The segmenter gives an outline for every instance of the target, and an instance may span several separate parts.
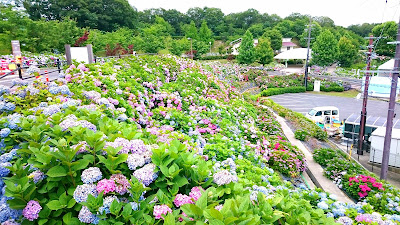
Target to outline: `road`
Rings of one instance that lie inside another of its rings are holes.
[[[58,78],[59,74],[58,70],[53,68],[48,68],[50,69],[40,69],[40,70],[39,74],[41,75],[41,79],[44,80],[46,79],[44,74],[46,70],[49,74],[49,81],[54,80]],[[9,75],[0,80],[0,85],[11,86],[12,86],[12,80],[15,79],[19,78],[17,71],[14,75]],[[24,74],[23,72],[23,78],[32,76],[33,75]],[[28,81],[32,81],[36,79],[34,76],[33,78],[25,79]]]
[[[287,93],[289,94],[278,95],[270,97],[274,102],[292,110],[305,114],[310,110],[315,107],[322,106],[334,106],[339,108],[340,114],[340,120],[346,119],[352,114],[360,114],[362,105],[362,98],[360,99],[342,97],[322,95],[318,94],[306,93]],[[373,99],[369,98],[367,106],[367,117],[372,116],[376,117],[380,117],[387,118],[388,102]],[[400,106],[396,104],[395,113],[400,116]]]

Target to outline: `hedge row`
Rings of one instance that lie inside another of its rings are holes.
[[[288,87],[284,88],[271,88],[265,89],[265,90],[261,92],[261,96],[265,97],[269,96],[278,95],[286,93],[297,93],[306,92],[306,91],[305,87]]]
[[[270,107],[281,116],[290,121],[291,121],[296,129],[302,129],[308,133],[311,136],[317,139],[322,141],[326,141],[328,137],[327,133],[323,130],[317,125],[307,118],[302,114],[297,112],[295,112],[280,105],[275,103],[275,102],[270,99],[263,99],[260,103]]]

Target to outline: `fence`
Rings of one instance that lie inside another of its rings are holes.
[[[54,73],[60,73],[62,69],[62,66],[66,64],[66,61],[63,61],[59,59],[54,60],[54,62],[50,63],[33,65],[40,69],[41,68],[45,67],[46,68],[53,67],[57,67],[57,69],[49,72],[45,71],[42,75],[47,75]],[[15,73],[18,73],[18,77],[23,80],[30,79],[30,78],[34,78],[37,76],[33,76],[23,77],[23,71],[24,69],[28,69],[31,67],[29,66],[21,66],[21,64],[16,64],[17,66],[17,68],[0,76],[0,80],[7,77],[11,75],[15,75]],[[39,72],[39,77],[40,75],[40,70]],[[51,80],[46,80],[49,81]]]

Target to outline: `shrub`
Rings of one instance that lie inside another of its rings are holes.
[[[322,148],[314,150],[313,157],[316,162],[323,166],[327,166],[327,165],[333,158],[337,157],[337,151],[333,149],[327,148]]]
[[[263,91],[262,90],[261,96],[267,97],[268,96],[278,95],[286,93],[297,93],[306,92],[305,87],[289,87],[285,88],[269,88]]]
[[[362,175],[352,176],[348,175],[344,177],[343,187],[349,195],[350,194],[353,198],[357,199],[361,199],[360,200],[368,196],[369,193],[382,192],[385,190],[382,183],[378,182],[376,178],[370,176]]]
[[[301,130],[296,130],[294,134],[296,139],[300,140],[301,141],[305,141],[307,139],[308,135],[309,135],[307,131],[303,129],[299,129]]]

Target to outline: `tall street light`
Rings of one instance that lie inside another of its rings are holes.
[[[191,44],[191,58],[193,61],[193,55],[192,42],[192,38],[188,38],[186,39],[190,40]]]
[[[211,49],[212,45],[211,47],[212,42],[209,42],[210,46],[210,56],[211,54]]]

